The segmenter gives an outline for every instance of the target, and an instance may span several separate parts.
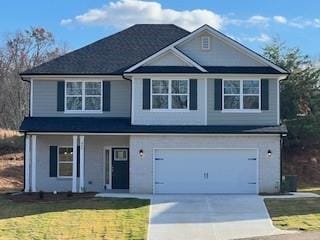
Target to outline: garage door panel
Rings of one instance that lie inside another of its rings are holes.
[[[155,151],[155,159],[155,192],[158,193],[256,193],[257,163],[257,155],[256,150],[248,149],[160,149]]]

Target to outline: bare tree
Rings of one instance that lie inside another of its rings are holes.
[[[29,89],[29,85],[21,80],[19,74],[25,70],[33,67],[57,57],[65,53],[66,51],[66,46],[61,47],[57,45],[52,34],[43,28],[39,28],[31,27],[30,29],[23,31],[19,31],[7,37],[3,47],[0,50],[0,127],[5,128],[18,129],[21,122],[28,112],[29,108]]]

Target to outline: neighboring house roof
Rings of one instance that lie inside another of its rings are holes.
[[[278,74],[282,74],[279,71],[271,67],[246,67],[248,66],[238,67],[208,66],[203,66],[203,68],[208,72],[203,72],[199,70],[199,69],[195,67],[181,66],[142,66],[132,71],[132,73],[202,73],[207,74],[205,73],[224,74]]]
[[[101,74],[105,75],[114,74],[122,74],[124,70],[150,56],[169,45],[181,38],[189,34],[189,32],[173,24],[138,24],[124,30],[108,37],[102,39],[84,47],[50,61],[28,70],[22,73],[21,75],[56,75],[60,74],[65,75],[90,75],[94,75]]]
[[[287,71],[281,68],[257,53],[247,48],[239,43],[207,25],[201,27],[191,33],[173,24],[138,24],[86,46],[21,73],[21,75],[119,75],[127,72],[142,73],[144,69],[147,73],[199,73],[203,72],[207,73],[254,73],[267,74],[272,73],[276,74],[283,73],[287,74]],[[269,66],[264,68],[240,67],[228,67],[212,66],[208,67],[202,66],[186,55],[174,47],[178,44],[185,41],[201,31],[207,31],[234,46],[244,53]],[[178,67],[174,68],[170,67],[166,70],[157,68],[157,71],[141,66],[146,62],[162,53],[172,51],[191,66],[196,69]]]
[[[66,132],[93,133],[152,133],[201,134],[222,134],[226,133],[245,134],[278,134],[287,133],[286,125],[274,126],[215,126],[211,125],[207,126],[195,126],[153,125],[131,125],[131,118],[114,118],[92,117],[26,117],[22,123],[19,131],[26,132],[53,132],[57,133]]]

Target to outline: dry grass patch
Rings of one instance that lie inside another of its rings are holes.
[[[320,231],[320,198],[297,198],[295,199],[265,199],[265,202],[274,225],[281,229],[290,230],[313,231]]]
[[[2,196],[0,199],[0,240],[15,239],[93,239],[106,239],[110,240],[115,239],[146,239],[147,231],[149,204],[149,200],[127,199],[102,199],[98,198],[70,200],[66,201],[38,202],[14,202]]]
[[[317,185],[313,184],[314,185],[307,184],[303,184],[299,186],[298,191],[301,192],[309,192],[314,193],[320,195],[320,186],[318,183]]]

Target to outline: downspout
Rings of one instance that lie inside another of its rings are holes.
[[[132,111],[132,79],[130,79],[126,77],[125,76],[123,72],[122,74],[122,78],[130,82],[130,125],[132,120],[131,118],[132,116],[131,117]]]

